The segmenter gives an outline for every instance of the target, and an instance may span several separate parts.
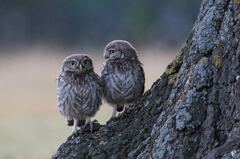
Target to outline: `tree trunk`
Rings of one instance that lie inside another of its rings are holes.
[[[184,47],[176,58],[167,68],[164,74],[155,82],[150,90],[145,93],[144,97],[125,111],[117,120],[111,121],[93,133],[82,133],[78,136],[74,138],[69,138],[59,149],[53,158],[76,158],[111,159],[134,158],[143,159],[147,158],[161,159],[165,158],[170,159],[181,158],[240,158],[240,46],[239,42],[240,38],[240,0],[203,0],[197,20]]]

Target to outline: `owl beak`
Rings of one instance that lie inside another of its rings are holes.
[[[83,70],[83,68],[81,64],[79,66],[79,71],[82,72]]]

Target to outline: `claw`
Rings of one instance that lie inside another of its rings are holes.
[[[82,128],[83,131],[87,126],[89,123],[90,129],[91,134],[93,131],[93,124],[90,118],[91,117],[86,117],[86,121],[83,127]]]
[[[91,120],[90,121],[89,123],[90,127],[90,131],[92,134],[93,130],[93,124]]]
[[[71,139],[73,139],[77,137],[78,136],[78,132],[73,132],[71,136]]]

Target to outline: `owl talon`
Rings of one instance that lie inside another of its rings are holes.
[[[111,117],[110,120],[114,120],[118,117],[114,116],[116,117]]]
[[[92,134],[93,130],[93,124],[89,116],[88,118],[87,116],[86,121],[83,127],[82,126],[82,130],[86,129],[86,128],[88,125],[88,123],[90,128],[89,129]]]
[[[76,137],[78,136],[78,132],[76,131],[75,133],[74,131],[72,135],[74,139]]]
[[[69,140],[76,138],[78,135],[78,131],[74,132],[72,132],[72,134],[68,137],[68,141]]]
[[[90,120],[89,126],[90,124],[90,131],[92,134],[93,130],[93,124]]]

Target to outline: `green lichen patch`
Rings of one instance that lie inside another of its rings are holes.
[[[220,67],[222,66],[222,60],[221,56],[217,53],[213,54],[213,58],[212,56],[214,64],[214,65],[219,68]]]
[[[171,75],[177,73],[178,73],[178,71],[181,65],[182,61],[182,53],[180,54],[178,54],[175,58],[167,67],[164,73],[167,75]]]
[[[168,84],[173,84],[176,80],[178,76],[178,73],[172,75],[171,76],[170,74]]]
[[[168,76],[169,80],[169,82],[167,83],[171,84],[175,82],[178,76],[178,73],[182,63],[183,58],[183,54],[182,52],[178,54],[175,58],[167,67],[164,73],[164,74]]]

